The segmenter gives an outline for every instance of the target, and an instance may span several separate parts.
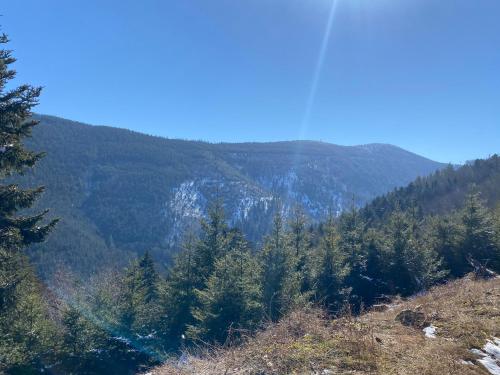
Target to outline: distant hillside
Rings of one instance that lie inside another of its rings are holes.
[[[399,188],[374,200],[361,210],[368,222],[375,222],[382,221],[386,218],[397,208],[404,210],[413,207],[418,207],[422,210],[421,214],[438,214],[447,213],[460,207],[464,200],[465,195],[473,189],[477,189],[488,206],[493,207],[500,201],[500,158],[497,154],[487,159],[475,161],[456,169],[450,166],[440,170],[427,177],[420,177],[405,187]]]
[[[443,165],[390,145],[377,144],[349,147],[306,141],[265,143],[217,144],[161,138],[110,127],[91,126],[50,116],[40,116],[41,121],[28,145],[31,149],[47,151],[47,155],[33,173],[28,173],[22,180],[26,185],[44,184],[47,190],[38,207],[52,207],[52,215],[64,219],[47,243],[33,252],[33,258],[43,274],[48,275],[61,265],[79,273],[89,273],[105,265],[104,258],[110,264],[123,264],[129,256],[150,249],[158,260],[167,261],[170,253],[181,241],[185,231],[196,226],[205,213],[209,202],[218,197],[223,200],[231,223],[241,227],[251,240],[258,241],[267,230],[270,220],[278,205],[287,213],[295,203],[300,203],[313,220],[321,220],[330,208],[339,213],[353,201],[360,207],[375,197],[435,171]]]

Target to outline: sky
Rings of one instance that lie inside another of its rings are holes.
[[[44,91],[36,111],[93,124],[116,126],[165,137],[228,142],[310,139],[345,145],[390,143],[438,161],[460,163],[500,152],[500,0],[133,0],[3,0],[0,4],[0,24],[11,40],[9,47],[15,51],[17,75],[16,82],[44,86]]]

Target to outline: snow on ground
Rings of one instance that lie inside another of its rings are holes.
[[[437,331],[436,327],[431,324],[431,325],[423,329],[423,331],[424,333],[427,338],[436,338],[436,335]]]
[[[480,363],[487,369],[490,374],[496,375],[500,375],[500,339],[496,338],[491,339],[493,340],[488,340],[482,350],[472,349],[471,352],[482,358],[477,361]]]

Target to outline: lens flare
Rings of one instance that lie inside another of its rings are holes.
[[[338,3],[338,0],[332,0],[328,18],[319,53],[315,68],[313,77],[309,93],[306,104],[304,115],[302,119],[299,136],[299,139],[303,139],[306,136],[310,121],[311,113],[313,108],[324,63],[327,52],[332,30],[333,23],[335,16]]]
[[[339,0],[331,0],[331,4],[325,29],[324,31],[318,56],[313,74],[313,77],[308,95],[304,114],[301,122],[299,134],[299,139],[302,140],[306,137],[309,127],[311,114],[314,104],[325,60],[332,31],[333,23],[335,16],[337,7]],[[302,144],[300,142],[296,144],[291,166],[290,172],[292,176],[300,166],[300,158],[302,150]],[[288,203],[294,200],[290,198],[290,191],[288,190],[285,194],[284,201]]]

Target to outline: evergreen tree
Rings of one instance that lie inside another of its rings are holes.
[[[366,276],[370,282],[363,293],[364,303],[369,306],[376,302],[377,298],[390,293],[387,282],[385,282],[389,279],[388,268],[388,258],[384,252],[384,242],[383,235],[378,231],[372,228],[367,230],[364,241],[366,249]]]
[[[261,301],[261,293],[258,275],[258,264],[250,252],[247,243],[239,232],[233,232],[231,238],[231,250],[224,256],[216,260],[213,271],[204,290],[197,290],[198,297],[201,303],[200,307],[195,308],[194,313],[198,325],[190,327],[190,336],[223,343],[227,339],[231,329],[238,333],[240,329],[250,330],[255,329],[262,316]]]
[[[362,303],[365,297],[365,291],[369,290],[371,282],[366,274],[367,250],[364,243],[364,227],[361,221],[361,218],[354,206],[350,210],[346,212],[340,217],[339,224],[339,232],[338,249],[344,260],[347,274],[344,281],[350,287],[350,296],[349,301],[357,310]]]
[[[109,358],[114,355],[115,348],[112,344],[108,334],[100,325],[96,318],[87,312],[84,315],[85,309],[83,306],[75,306],[67,305],[64,309],[62,319],[62,323],[63,333],[58,355],[60,360],[55,368],[66,374],[89,374],[108,373],[118,362],[116,357],[114,363],[109,363]]]
[[[208,220],[202,219],[201,224],[202,229],[201,240],[198,244],[194,254],[195,268],[196,272],[199,277],[197,288],[199,289],[203,288],[204,284],[212,274],[216,260],[224,256],[228,250],[228,227],[225,218],[225,214],[221,200],[216,200],[214,204],[209,209],[208,216]]]
[[[184,335],[188,326],[195,325],[196,321],[192,314],[192,309],[196,301],[195,289],[199,284],[199,276],[195,271],[194,257],[195,247],[195,240],[194,236],[190,234],[187,239],[181,252],[176,256],[173,267],[169,270],[167,278],[167,286],[162,303],[164,310],[162,321],[162,330],[164,333],[164,341],[171,347],[177,347],[182,341],[182,335]]]
[[[73,358],[80,357],[79,360],[92,346],[89,339],[89,326],[78,310],[78,309],[68,306],[63,313],[62,321],[64,328],[64,332],[62,346],[63,352],[67,354],[68,356]]]
[[[462,276],[465,265],[465,257],[461,254],[460,243],[460,228],[454,216],[439,216],[430,218],[427,227],[427,234],[426,243],[428,243],[430,247],[442,260],[442,268],[448,271],[451,276],[458,277]]]
[[[386,243],[388,248],[387,252],[391,260],[389,268],[390,280],[392,288],[392,293],[398,293],[404,295],[408,295],[412,293],[416,290],[416,275],[412,275],[409,263],[413,260],[411,255],[415,254],[415,241],[412,236],[411,227],[408,222],[407,217],[404,213],[398,210],[391,215],[386,231]]]
[[[44,315],[41,300],[37,295],[33,273],[22,251],[30,244],[43,241],[55,224],[56,219],[45,225],[41,223],[47,211],[32,215],[18,215],[18,211],[31,207],[43,191],[42,187],[30,189],[22,189],[16,183],[0,184],[0,336],[6,345],[0,344],[0,368],[8,368],[13,365],[17,366],[24,360],[29,365],[43,341],[34,326],[42,324]],[[37,105],[41,89],[27,85],[23,85],[9,90],[7,85],[17,73],[10,67],[15,61],[10,50],[2,48],[0,52],[0,180],[4,181],[14,174],[22,174],[27,168],[31,168],[44,155],[26,150],[23,145],[23,139],[31,135],[31,130],[38,122],[30,120],[32,108]],[[34,302],[33,310],[26,311],[26,315],[17,315],[30,297]],[[0,36],[0,46],[8,43],[8,37],[4,34]],[[15,359],[10,355],[17,352]],[[36,331],[28,331],[31,327]],[[23,327],[27,330],[22,332]]]
[[[0,54],[0,178],[4,179],[15,173],[21,174],[28,168],[33,167],[43,154],[29,151],[25,149],[22,142],[24,138],[30,136],[32,128],[37,125],[38,121],[30,120],[32,108],[37,105],[41,89],[27,85],[23,85],[10,90],[6,88],[9,81],[15,77],[15,71],[9,67],[15,60],[9,50],[1,49]],[[55,220],[46,225],[40,224],[47,211],[31,216],[16,216],[19,209],[30,208],[43,191],[43,187],[31,189],[21,189],[17,184],[0,185],[0,245],[4,250],[12,253],[19,252],[27,246],[35,242],[41,242],[55,225]],[[8,285],[1,285],[0,290],[1,296],[8,291]],[[9,40],[3,34],[0,38],[0,44],[5,44]]]
[[[494,211],[494,225],[495,233],[496,245],[497,251],[500,251],[500,203],[498,203]]]
[[[286,235],[282,215],[278,212],[274,218],[272,232],[266,239],[260,256],[262,266],[261,277],[263,305],[265,313],[270,320],[275,321],[287,310],[290,299],[294,295],[298,294],[299,283],[290,282],[290,263],[287,252],[286,243]],[[293,293],[291,295],[285,293]],[[291,287],[292,283],[295,286]]]
[[[295,279],[294,283],[298,285],[298,290],[303,296],[310,290],[311,284],[311,272],[309,259],[311,255],[310,242],[310,237],[307,228],[307,219],[302,209],[298,206],[293,209],[291,219],[289,220],[288,251],[288,258],[291,263],[291,272],[290,277]]]
[[[346,291],[344,288],[344,280],[348,271],[345,265],[345,260],[338,247],[339,237],[333,216],[330,214],[328,220],[323,226],[323,235],[320,242],[319,252],[318,271],[316,272],[315,291],[315,297],[329,312],[333,313],[340,310],[346,298]]]
[[[231,240],[230,231],[225,220],[225,216],[221,200],[217,200],[209,209],[208,218],[201,220],[201,234],[199,239],[195,240],[190,238],[183,252],[179,254],[174,265],[167,278],[167,299],[164,304],[165,310],[163,321],[164,330],[167,336],[166,341],[176,344],[187,331],[187,327],[196,327],[198,322],[193,313],[202,308],[203,304],[200,293],[207,288],[207,284],[215,269],[215,265],[219,259],[224,258],[231,248]],[[189,332],[194,333],[195,329],[191,328]]]
[[[38,372],[42,369],[44,361],[53,361],[54,349],[55,327],[49,316],[46,305],[42,296],[42,287],[36,279],[33,272],[27,271],[30,267],[26,266],[22,281],[16,285],[11,303],[1,316],[0,325],[0,331],[2,335],[0,341],[0,374],[3,368],[10,373],[19,373],[26,374]]]
[[[497,272],[500,271],[500,252],[495,243],[495,231],[492,217],[482,202],[478,192],[472,191],[466,198],[464,207],[461,213],[461,219],[463,227],[462,242],[461,248],[463,259],[469,257],[489,267],[493,267]],[[472,269],[469,267],[465,266],[464,272]]]
[[[444,274],[440,269],[440,262],[437,256],[429,246],[423,246],[421,242],[417,239],[420,236],[416,229],[420,227],[413,216],[398,210],[391,215],[390,220],[386,228],[386,236],[387,256],[389,256],[390,262],[388,269],[389,275],[389,282],[392,286],[392,292],[406,296],[430,286],[436,281],[442,278]]]
[[[126,273],[124,283],[124,290],[122,300],[121,322],[126,331],[141,336],[150,335],[159,321],[159,277],[155,269],[153,261],[147,251],[142,258],[133,263]]]

